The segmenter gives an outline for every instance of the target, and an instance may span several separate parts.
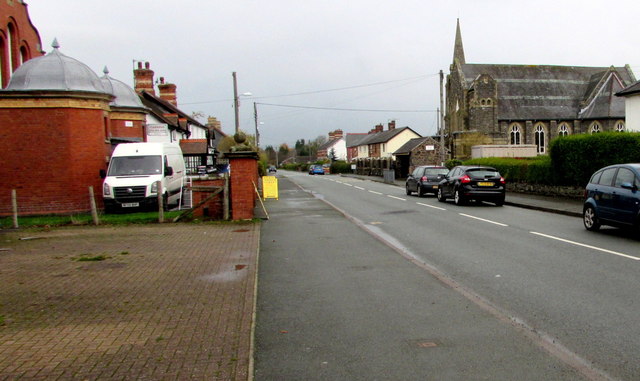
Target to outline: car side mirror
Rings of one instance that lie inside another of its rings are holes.
[[[105,169],[101,169],[100,168],[99,173],[101,179],[105,179],[106,177],[106,171]]]
[[[169,166],[165,167],[164,175],[167,176],[172,176],[173,174],[173,168]]]
[[[639,189],[634,185],[630,183],[626,182],[621,184],[621,188],[626,189],[633,190],[631,191],[636,191]]]

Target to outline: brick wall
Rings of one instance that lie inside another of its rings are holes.
[[[194,179],[192,186],[192,205],[196,205],[211,195],[215,191],[216,187],[224,187],[224,178],[218,179],[208,179],[204,180]],[[221,220],[224,216],[224,207],[223,202],[224,193],[221,192],[200,207],[193,211],[193,216],[196,218],[202,218],[202,217]]]
[[[7,215],[11,213],[11,190],[16,188],[20,214],[64,213],[85,211],[89,210],[88,187],[93,185],[98,204],[102,205],[101,194],[102,180],[99,175],[99,169],[106,169],[105,156],[105,112],[100,109],[36,109],[30,108],[14,109],[0,108],[0,176],[3,180],[3,186],[0,190],[0,215]]]
[[[4,88],[8,83],[11,76],[11,67],[16,68],[20,66],[20,56],[25,61],[42,55],[42,50],[40,37],[37,30],[32,24],[29,17],[26,4],[19,1],[0,1],[0,15],[2,15],[2,23],[0,23],[0,50],[1,48],[0,57],[6,60],[0,66],[0,88]],[[13,36],[12,40],[13,46],[9,47],[9,41],[10,29]],[[9,49],[11,49],[12,65],[9,65],[8,59],[9,55]]]

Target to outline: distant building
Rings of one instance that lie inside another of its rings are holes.
[[[317,158],[320,160],[327,159],[331,159],[332,152],[333,153],[335,160],[347,160],[347,151],[345,138],[342,130],[338,129],[328,134],[328,141],[324,144],[319,147],[317,153]]]
[[[624,89],[616,94],[616,96],[625,97],[626,121],[626,126],[628,131],[640,132],[640,82],[636,82],[636,83]]]
[[[420,135],[408,127],[396,128],[395,121],[388,122],[388,130],[384,131],[384,126],[380,124],[370,131],[363,139],[358,142],[357,149],[357,159],[370,158],[393,158],[393,153],[404,144],[411,139],[421,137]]]
[[[471,157],[471,145],[502,144],[535,144],[538,155],[547,153],[549,141],[559,136],[581,133],[596,133],[604,131],[626,131],[624,100],[612,95],[637,81],[628,65],[621,67],[584,67],[539,65],[471,64],[466,62],[458,20],[456,31],[453,60],[446,84],[446,109],[445,126],[448,137],[448,147],[456,158]]]
[[[423,137],[411,139],[393,153],[396,158],[396,173],[398,177],[403,178],[408,176],[417,166],[428,165],[442,165],[441,158],[441,146],[438,140],[431,137]]]
[[[38,32],[31,22],[28,12],[27,5],[22,1],[0,1],[0,15],[2,15],[0,22],[0,88],[5,88],[8,84],[13,72],[25,62],[32,58],[41,56],[45,53],[42,51],[41,40]]]
[[[367,137],[368,133],[347,133],[345,139],[345,143],[347,151],[347,162],[351,162],[358,157],[358,146],[361,141]]]

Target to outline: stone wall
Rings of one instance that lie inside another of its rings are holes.
[[[555,186],[549,185],[508,182],[507,185],[507,190],[512,192],[548,196],[568,198],[582,200],[584,193],[584,187],[566,186]]]

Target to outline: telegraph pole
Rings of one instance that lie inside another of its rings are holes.
[[[239,126],[239,100],[237,88],[237,81],[236,72],[233,72],[232,75],[233,79],[234,97],[234,101],[235,123],[235,131],[236,135],[240,131]]]
[[[446,158],[445,145],[444,140],[445,136],[444,129],[445,131],[444,121],[443,108],[444,110],[443,103],[443,85],[444,75],[441,69],[439,73],[440,77],[440,108],[439,117],[440,133],[440,137],[441,163],[444,164]]]
[[[253,103],[254,107],[254,117],[255,123],[256,143],[256,147],[259,153],[259,143],[260,137],[258,125],[258,117],[257,106],[256,102]]]

